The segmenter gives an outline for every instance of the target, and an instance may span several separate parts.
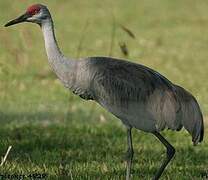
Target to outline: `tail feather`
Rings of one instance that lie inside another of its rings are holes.
[[[191,94],[181,87],[179,86],[175,86],[176,90],[177,97],[181,105],[181,113],[182,123],[184,127],[192,136],[192,141],[194,145],[197,145],[198,143],[203,141],[204,132],[204,128],[203,119],[202,113],[198,104],[196,100]]]
[[[202,142],[204,137],[204,129],[203,116],[202,118],[202,122],[201,129],[199,142]]]

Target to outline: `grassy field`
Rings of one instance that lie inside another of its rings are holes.
[[[125,170],[124,155],[126,148],[126,132],[120,121],[111,115],[94,102],[86,102],[65,89],[51,71],[47,61],[42,35],[38,26],[29,24],[19,25],[12,28],[3,28],[4,23],[22,13],[27,6],[38,2],[31,0],[16,1],[9,0],[0,2],[0,20],[1,24],[0,33],[0,156],[3,156],[8,146],[13,146],[6,162],[0,169],[0,175],[11,174],[47,173],[49,179],[124,179]],[[175,83],[187,88],[198,100],[202,109],[206,125],[208,120],[208,103],[207,99],[208,85],[207,79],[208,75],[208,2],[203,0],[134,0],[128,1],[124,0],[84,1],[70,0],[48,1],[37,1],[45,4],[49,7],[54,18],[58,41],[65,54],[72,57],[80,57],[100,55],[106,56],[110,54],[116,57],[124,58],[118,45],[121,41],[126,43],[129,51],[129,60],[146,65],[159,71]],[[165,130],[163,134],[171,142],[176,149],[176,156],[166,170],[161,179],[173,179],[184,180],[208,178],[208,134],[205,130],[205,140],[200,146],[192,147],[191,138],[185,130],[178,133]],[[135,153],[133,171],[133,179],[150,179],[158,168],[165,155],[165,149],[152,135],[134,130],[133,133]],[[119,23],[127,27],[135,34],[136,39],[131,39],[118,25]],[[112,36],[115,37],[112,45]]]

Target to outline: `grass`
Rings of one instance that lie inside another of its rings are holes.
[[[124,179],[125,167],[123,158],[126,147],[126,137],[125,130],[119,120],[114,117],[93,102],[86,102],[68,92],[60,83],[51,71],[46,58],[42,36],[38,26],[25,24],[6,29],[0,26],[0,119],[1,123],[0,132],[0,155],[4,154],[9,144],[13,147],[4,166],[0,168],[0,174],[18,174],[45,173],[52,179]],[[114,1],[107,0],[103,1],[90,0],[92,1],[62,0],[58,1],[37,1],[48,5],[54,18],[58,40],[64,53],[72,57],[80,56],[80,57],[100,55],[107,56],[110,52],[111,38],[114,24],[113,19],[118,23],[128,27],[136,36],[135,40],[131,39],[128,35],[119,28],[115,28],[115,39],[112,51],[113,56],[124,58],[118,46],[118,42],[126,42],[129,52],[129,59],[156,69],[174,82],[188,89],[199,101],[207,125],[208,104],[207,99],[208,85],[207,76],[208,38],[207,34],[208,24],[207,11],[208,5],[207,1],[183,0],[168,1],[164,0],[133,0],[129,2],[124,0]],[[161,179],[205,179],[208,172],[208,156],[207,131],[205,131],[205,141],[200,145],[194,148],[191,143],[191,138],[185,130],[179,133],[168,131],[163,133],[176,149],[177,153],[174,159],[166,170]],[[158,168],[165,155],[165,149],[152,135],[133,130],[135,153],[133,172],[133,179],[150,179]],[[0,2],[1,15],[0,19],[2,24],[22,13],[27,6],[37,2],[32,0],[17,2],[9,0]]]
[[[116,124],[100,124],[92,127],[88,124],[78,125],[74,122],[69,125],[63,125],[53,124],[41,127],[38,125],[27,125],[19,127],[10,127],[1,129],[1,139],[5,139],[1,146],[6,147],[12,143],[14,149],[12,150],[7,163],[0,169],[2,173],[30,174],[34,172],[49,174],[51,178],[57,179],[58,177],[62,179],[69,177],[73,177],[73,179],[124,179],[125,170],[125,165],[123,159],[126,146],[124,142],[126,137],[123,129]],[[187,133],[175,134],[166,131],[166,135],[177,149],[177,155],[164,174],[163,179],[172,179],[173,175],[177,174],[176,179],[196,179],[202,177],[203,174],[207,173],[207,147],[192,147],[189,142],[190,138]],[[160,143],[156,143],[154,138],[150,135],[142,133],[138,133],[135,129],[134,133],[135,158],[133,171],[134,179],[142,178],[150,179],[159,166],[162,158],[165,158],[165,150]],[[6,148],[2,148],[0,152],[3,154]]]

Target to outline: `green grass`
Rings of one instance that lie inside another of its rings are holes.
[[[64,88],[51,71],[46,58],[41,32],[37,25],[23,24],[10,28],[0,27],[0,119],[1,123],[0,132],[0,157],[4,154],[9,144],[13,147],[4,166],[0,168],[0,174],[16,174],[47,173],[50,179],[70,179],[124,179],[125,171],[124,155],[126,148],[126,132],[120,121],[111,115],[94,102],[87,102],[73,95]],[[136,39],[131,39],[128,35],[118,28],[116,29],[115,40],[112,55],[117,57],[124,58],[118,46],[119,41],[126,42],[130,53],[128,58],[132,61],[146,65],[159,71],[173,82],[186,88],[196,97],[200,104],[207,124],[208,104],[207,100],[208,84],[207,78],[208,74],[208,37],[207,33],[208,25],[208,2],[201,0],[157,0],[133,0],[129,1],[123,0],[88,1],[66,0],[58,1],[37,1],[48,5],[54,18],[58,41],[65,54],[72,57],[76,57],[81,37],[84,37],[79,57],[102,55],[109,55],[113,24],[113,15],[117,23],[125,25],[134,32]],[[206,127],[204,143],[194,148],[191,143],[191,138],[186,131],[178,132],[166,131],[162,134],[171,142],[176,149],[176,156],[164,173],[161,179],[202,179],[203,175],[208,174],[208,140]],[[151,179],[165,156],[165,149],[152,135],[133,130],[135,153],[133,171],[133,179]],[[23,12],[27,6],[37,2],[30,0],[14,1],[9,0],[0,2],[1,13],[0,18],[2,25]]]

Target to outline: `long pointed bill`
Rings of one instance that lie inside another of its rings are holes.
[[[29,17],[31,16],[27,13],[24,14],[17,18],[8,22],[9,23],[5,24],[5,28],[6,27],[16,24],[24,22],[26,22],[28,17]]]

